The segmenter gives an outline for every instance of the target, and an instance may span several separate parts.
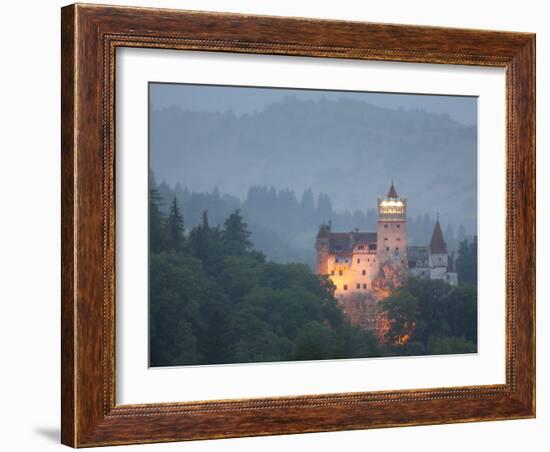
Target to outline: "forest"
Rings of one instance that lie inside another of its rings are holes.
[[[477,290],[475,286],[463,283],[453,287],[442,281],[423,280],[410,278],[407,285],[399,289],[380,303],[381,309],[386,315],[389,320],[389,327],[385,337],[387,355],[438,355],[477,352]]]
[[[243,200],[229,194],[223,194],[217,189],[207,192],[193,192],[179,184],[172,186],[163,181],[157,184],[154,174],[150,172],[150,186],[157,191],[162,200],[161,211],[167,215],[171,200],[176,198],[181,209],[185,212],[186,224],[191,228],[201,223],[203,211],[207,209],[211,225],[221,225],[232,212],[239,209],[253,235],[256,248],[261,249],[268,259],[279,263],[294,262],[305,263],[313,269],[315,261],[315,251],[311,238],[316,235],[321,223],[331,220],[335,231],[364,230],[376,230],[376,199],[366,200],[363,205],[353,211],[335,209],[329,195],[322,192],[315,194],[310,188],[297,195],[293,190],[262,186],[251,186]],[[429,243],[435,222],[434,217],[424,213],[408,218],[407,229],[408,241],[410,245],[425,245]],[[444,236],[449,252],[457,252],[460,243],[471,236],[462,224],[454,226],[446,222]]]
[[[456,264],[470,268],[470,281],[455,288],[430,281],[410,280],[408,286],[397,291],[380,305],[390,320],[385,340],[381,341],[372,333],[350,325],[334,298],[334,286],[328,277],[315,275],[307,264],[299,263],[278,263],[268,259],[254,246],[252,234],[239,208],[228,214],[221,224],[211,225],[208,211],[202,211],[200,222],[186,231],[183,211],[174,196],[167,207],[158,189],[152,188],[149,200],[149,237],[150,257],[149,278],[150,366],[167,366],[376,357],[389,355],[463,353],[475,351],[477,339],[476,248],[473,242],[463,241]]]

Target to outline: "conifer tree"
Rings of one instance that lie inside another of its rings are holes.
[[[165,246],[164,227],[164,218],[160,208],[162,201],[162,199],[157,189],[154,188],[150,190],[149,199],[149,245],[151,253],[157,253],[163,250]]]
[[[206,263],[209,259],[209,252],[212,246],[212,230],[209,225],[208,215],[207,211],[203,211],[201,223],[194,228],[189,235],[189,243],[194,256]]]
[[[180,212],[178,205],[177,198],[174,196],[170,209],[169,215],[167,221],[167,228],[169,244],[170,248],[176,251],[182,251],[183,249],[185,240],[184,233],[185,232],[184,227],[183,217]]]
[[[202,216],[202,220],[201,224],[202,228],[204,231],[208,231],[210,228],[209,229],[208,211],[204,210]]]
[[[458,257],[456,260],[456,266],[459,282],[473,285],[477,285],[477,236],[474,236],[471,242],[465,239],[459,244]]]
[[[473,285],[477,285],[477,281],[478,277],[477,273],[478,265],[477,267],[478,257],[478,251],[477,253],[478,247],[478,239],[477,235],[474,235],[470,248],[471,259],[472,271],[472,283]]]
[[[222,232],[222,238],[229,253],[234,254],[241,254],[252,249],[253,245],[249,238],[251,234],[247,229],[248,225],[244,221],[239,209],[238,209],[228,217],[224,223],[224,228]]]

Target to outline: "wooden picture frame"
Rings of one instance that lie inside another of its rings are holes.
[[[62,381],[62,443],[76,447],[358,429],[412,425],[527,418],[535,417],[535,38],[534,34],[229,14],[75,4],[62,8]],[[501,385],[424,389],[200,402],[180,402],[140,405],[116,405],[115,400],[115,127],[114,119],[115,51],[118,47],[138,47],[356,59],[503,67],[506,71],[506,383]]]

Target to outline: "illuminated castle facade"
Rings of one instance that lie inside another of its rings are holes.
[[[377,202],[378,217],[376,232],[361,232],[357,230],[346,232],[332,232],[330,222],[320,226],[315,245],[317,253],[316,272],[322,275],[328,275],[335,286],[335,295],[352,321],[368,328],[381,329],[381,319],[369,312],[365,307],[388,296],[395,289],[404,284],[409,275],[422,278],[443,280],[452,285],[457,285],[457,275],[453,267],[453,258],[448,255],[438,218],[435,226],[429,246],[407,246],[407,200],[398,196],[393,181],[386,196]]]

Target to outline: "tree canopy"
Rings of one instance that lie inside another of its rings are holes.
[[[458,252],[459,254],[456,263],[456,268],[461,282],[476,286],[477,286],[477,236],[474,236],[471,240],[465,239],[460,242]]]
[[[282,263],[291,262],[303,262],[315,268],[315,252],[310,239],[317,234],[319,226],[322,222],[331,221],[335,229],[349,231],[356,229],[368,231],[376,230],[377,214],[374,203],[369,209],[341,210],[335,209],[334,200],[326,193],[315,193],[309,188],[299,192],[288,188],[277,189],[272,186],[252,185],[242,199],[216,189],[208,192],[193,192],[177,183],[173,186],[163,181],[157,185],[151,171],[151,185],[164,202],[159,207],[168,216],[174,196],[177,198],[179,210],[185,212],[185,226],[190,230],[201,223],[203,214],[207,211],[210,224],[223,226],[228,217],[238,209],[247,225],[247,230],[253,234],[255,247],[265,253],[267,259]],[[408,244],[423,245],[428,243],[433,231],[435,219],[429,215],[418,212],[408,218],[407,229]],[[447,224],[444,236],[449,251],[458,251],[458,243],[467,237],[465,226]],[[360,205],[366,208],[368,204]]]
[[[161,213],[158,196],[152,191],[150,199],[150,365],[161,366],[325,359],[356,357],[379,356],[380,352],[376,338],[372,333],[358,330],[347,322],[334,297],[334,287],[329,278],[316,275],[304,264],[283,264],[267,262],[264,255],[254,249],[247,226],[239,210],[230,214],[221,227],[210,225],[207,211],[203,212],[202,221],[186,234],[181,211],[175,198],[167,215]]]
[[[388,318],[388,329],[385,335],[388,354],[418,355],[435,354],[469,353],[477,351],[477,290],[475,286],[463,284],[453,287],[440,280],[429,280],[410,278],[406,287],[402,287],[380,303],[382,311]]]
[[[161,207],[162,199],[157,190],[152,189],[149,200],[149,239],[150,247],[149,290],[150,366],[165,366],[372,357],[378,356],[468,353],[477,351],[477,241],[463,240],[457,261],[460,285],[453,287],[443,282],[410,278],[406,286],[400,288],[378,305],[388,321],[384,341],[380,343],[374,333],[351,325],[334,297],[335,288],[329,277],[314,274],[307,265],[300,263],[278,263],[267,260],[263,253],[255,249],[249,229],[240,210],[236,208],[218,225],[212,226],[207,210],[202,212],[201,221],[187,232],[177,197],[173,197],[169,209]],[[301,203],[312,206],[309,193]]]

